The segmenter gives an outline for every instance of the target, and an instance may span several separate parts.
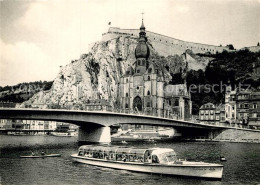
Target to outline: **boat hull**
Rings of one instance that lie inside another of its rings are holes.
[[[153,163],[144,163],[113,161],[93,158],[89,158],[81,156],[79,156],[76,154],[71,155],[71,156],[74,161],[87,164],[92,165],[110,168],[126,170],[139,172],[152,173],[159,174],[184,176],[197,177],[205,178],[222,179],[223,167],[224,166],[216,164],[202,165],[185,165],[177,164],[169,165],[165,165]]]

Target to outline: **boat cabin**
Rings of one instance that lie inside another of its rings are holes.
[[[163,148],[136,148],[132,147],[116,146],[102,146],[88,145],[84,145],[80,147],[78,152],[78,156],[83,156],[89,158],[101,159],[105,160],[114,161],[133,162],[138,163],[154,163],[167,164],[173,162],[177,160],[176,154],[173,149]]]

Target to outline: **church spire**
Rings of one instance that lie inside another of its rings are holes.
[[[140,29],[141,31],[142,29],[145,30],[145,27],[143,21],[143,15],[144,13],[142,11],[141,15],[142,13],[142,23]]]
[[[141,15],[142,13],[142,23],[140,28],[139,37],[139,41],[143,41],[146,42],[147,40],[146,35],[145,28],[143,20],[143,14],[144,14],[142,11]]]

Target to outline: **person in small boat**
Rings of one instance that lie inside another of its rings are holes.
[[[44,150],[43,152],[42,150],[41,155],[44,156],[45,154]]]
[[[32,151],[31,156],[35,156],[35,153],[33,152]]]

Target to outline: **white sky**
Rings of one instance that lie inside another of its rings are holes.
[[[144,12],[144,22],[147,30],[187,41],[216,45],[221,45],[233,44],[238,49],[247,46],[255,46],[260,40],[260,0],[145,0],[34,0],[24,0],[0,1],[0,86],[8,85],[39,80],[53,80],[59,71],[59,66],[64,66],[74,59],[78,59],[82,53],[88,53],[88,44],[97,41],[101,39],[101,34],[107,31],[108,27],[108,22],[112,22],[112,26],[123,28],[130,28],[139,29],[141,22],[141,12]]]

